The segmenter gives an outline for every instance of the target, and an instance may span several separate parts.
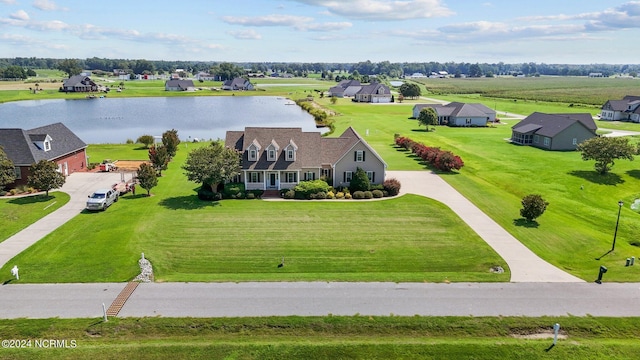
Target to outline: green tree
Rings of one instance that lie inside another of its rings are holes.
[[[469,68],[469,76],[472,77],[476,78],[478,77],[482,77],[483,73],[478,63],[471,65]]]
[[[629,141],[627,137],[594,137],[579,144],[577,150],[581,152],[582,159],[586,161],[591,160],[595,160],[595,170],[599,173],[604,175],[609,172],[617,159],[622,159],[633,160],[636,149]]]
[[[188,155],[183,168],[188,180],[202,184],[210,187],[212,192],[216,194],[219,183],[229,181],[235,176],[239,174],[240,164],[240,154],[235,150],[224,146],[221,141],[215,141],[209,146],[194,149]]]
[[[5,186],[12,183],[16,180],[14,163],[10,160],[4,151],[3,147],[0,145],[0,190],[3,190]]]
[[[520,215],[526,219],[529,222],[533,221],[542,215],[545,211],[549,203],[544,200],[541,195],[535,194],[531,194],[524,197],[521,201],[523,207],[520,211]]]
[[[213,66],[209,71],[219,77],[221,81],[231,80],[235,78],[240,77],[245,74],[244,68],[227,62],[225,62],[218,65]]]
[[[422,109],[421,110],[418,117],[418,121],[420,125],[422,125],[426,126],[426,131],[430,131],[429,127],[432,126],[438,125],[438,116],[436,110],[431,107],[426,107]]]
[[[153,63],[147,60],[143,59],[139,60],[136,60],[134,64],[132,65],[132,69],[134,74],[142,74],[144,73],[153,74],[155,70],[155,67]]]
[[[153,136],[145,134],[145,135],[140,136],[136,141],[138,143],[145,145],[145,148],[149,148],[150,146],[154,144],[155,140]]]
[[[160,177],[162,176],[162,171],[167,169],[170,158],[166,146],[162,145],[156,146],[154,145],[149,148],[148,156],[151,163],[157,172],[157,176]]]
[[[163,132],[162,138],[162,142],[166,149],[170,159],[175,156],[178,149],[178,145],[180,144],[180,140],[178,136],[178,131],[174,129]]]
[[[82,70],[78,63],[79,62],[75,59],[65,59],[58,63],[56,66],[57,69],[67,73],[69,78],[75,75],[79,75],[80,74]]]
[[[399,88],[399,91],[401,95],[405,98],[409,98],[413,99],[418,98],[421,94],[421,90],[419,86],[417,84],[413,83],[408,83],[404,82]]]
[[[362,168],[358,167],[352,178],[350,182],[349,189],[351,193],[358,191],[366,191],[370,190],[370,181],[366,173]]]
[[[338,99],[336,96],[332,96],[330,100],[331,104],[335,104],[334,105],[337,103]]]
[[[38,163],[34,164],[30,167],[30,174],[28,177],[28,186],[47,192],[45,193],[48,198],[49,190],[59,188],[65,183],[65,177],[58,170],[58,166],[54,161],[40,160]]]
[[[147,196],[150,196],[150,191],[153,187],[157,186],[158,182],[157,178],[156,171],[152,165],[144,163],[139,166],[137,173],[137,180],[140,186],[147,191]]]
[[[4,69],[2,77],[10,79],[25,79],[28,77],[26,72],[21,66],[11,65]]]

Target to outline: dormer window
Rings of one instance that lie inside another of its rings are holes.
[[[247,155],[248,161],[257,161],[259,150],[260,152],[260,145],[255,138],[247,148]]]
[[[296,161],[296,152],[298,148],[296,144],[291,139],[289,143],[287,146],[284,150],[286,155],[285,154],[286,161]]]
[[[279,145],[274,141],[276,140],[272,140],[270,144],[266,148],[267,157],[267,161],[276,161],[277,159],[277,153],[279,149]]]
[[[47,138],[44,142],[44,151],[48,151],[51,150],[51,144],[49,140]]]

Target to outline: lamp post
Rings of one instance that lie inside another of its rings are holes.
[[[618,201],[619,209],[616,224],[613,241],[611,251],[614,251],[615,247],[617,234],[620,216],[621,209],[623,205],[624,204],[622,200]]]

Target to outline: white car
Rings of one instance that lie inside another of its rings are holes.
[[[118,191],[111,189],[99,189],[101,190],[96,190],[93,194],[89,196],[86,205],[86,209],[91,211],[106,210],[109,206],[118,201]]]

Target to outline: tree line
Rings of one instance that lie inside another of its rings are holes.
[[[169,73],[181,68],[190,73],[208,72],[225,66],[243,70],[241,72],[267,73],[271,72],[288,73],[298,76],[305,76],[310,73],[336,76],[335,74],[356,72],[361,75],[383,75],[394,78],[420,73],[428,76],[433,72],[445,71],[451,75],[465,75],[473,77],[501,75],[517,75],[532,76],[545,75],[568,76],[586,76],[592,73],[600,73],[604,76],[619,74],[630,74],[635,77],[640,71],[640,64],[551,64],[530,62],[509,64],[504,62],[492,63],[448,62],[395,62],[385,61],[377,62],[365,61],[354,63],[334,63],[266,62],[178,61],[135,59],[111,59],[94,57],[83,59],[61,59],[26,57],[0,58],[0,78],[17,78],[13,76],[7,76],[3,73],[7,71],[14,76],[18,67],[26,71],[34,69],[58,69],[63,62],[73,60],[78,68],[111,73],[115,69],[122,70],[126,73],[136,74]]]

